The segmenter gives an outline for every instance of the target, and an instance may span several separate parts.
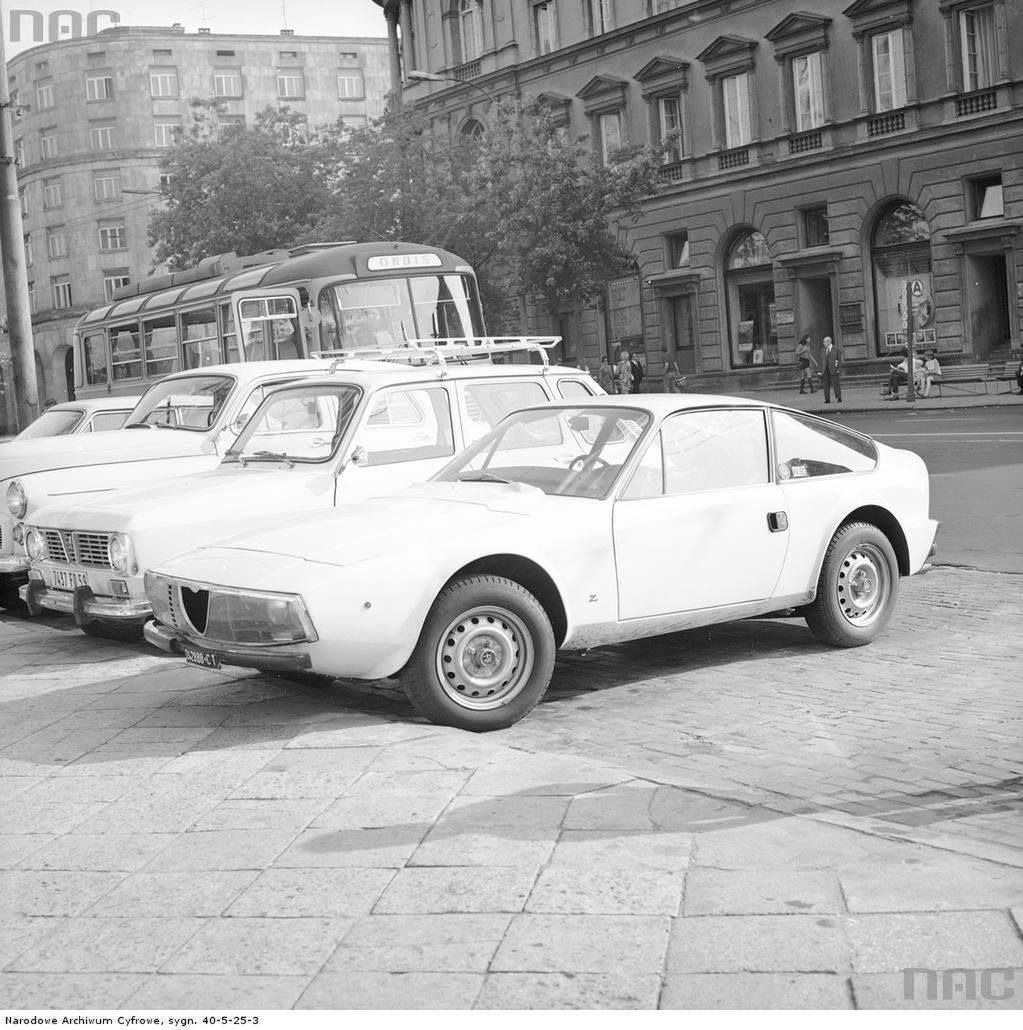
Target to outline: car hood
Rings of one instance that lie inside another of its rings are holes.
[[[564,518],[567,499],[549,497],[536,489],[515,484],[470,483],[428,483],[409,488],[396,495],[348,504],[323,514],[301,516],[274,527],[241,533],[160,564],[157,571],[184,578],[208,579],[213,565],[224,571],[257,555],[271,555],[287,560],[342,566],[354,565],[379,555],[411,550],[420,552],[443,547],[446,540],[465,543],[476,534],[496,545],[527,516],[544,516],[549,513],[551,518]]]
[[[0,451],[0,481],[32,473],[67,468],[214,452],[214,447],[207,434],[175,429],[111,430],[110,431],[9,442]]]
[[[212,470],[136,487],[123,488],[90,500],[60,502],[42,507],[30,520],[33,524],[51,528],[114,532],[141,532],[169,527],[196,526],[234,516],[243,525],[251,525],[254,519],[274,518],[277,522],[316,507],[317,503],[332,504],[335,478],[320,467],[287,469],[271,465],[245,467],[222,465]]]

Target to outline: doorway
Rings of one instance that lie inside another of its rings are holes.
[[[671,327],[675,350],[675,356],[680,374],[696,373],[695,349],[695,340],[693,328],[693,294],[683,294],[670,298]]]
[[[831,284],[830,278],[798,278],[796,287],[799,323],[796,339],[801,338],[805,333],[810,336],[815,358],[819,356],[821,342],[826,335],[834,338],[834,317]]]
[[[972,348],[977,359],[984,360],[991,353],[1009,345],[1010,331],[1006,260],[1003,253],[988,255],[970,255],[966,259],[968,312]]]

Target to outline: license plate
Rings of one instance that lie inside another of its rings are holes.
[[[77,587],[87,585],[87,575],[81,572],[58,569],[48,570],[52,581],[50,585],[56,589],[73,590]]]
[[[221,669],[221,660],[219,655],[214,653],[190,647],[183,647],[182,650],[187,663],[206,668],[217,669]]]

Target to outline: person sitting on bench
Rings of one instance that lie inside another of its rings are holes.
[[[903,361],[897,365],[890,365],[891,372],[888,383],[888,391],[885,396],[885,400],[897,400],[899,395],[899,386],[908,381],[908,358],[904,357]],[[914,353],[913,360],[913,370],[914,376],[923,369],[923,362]]]

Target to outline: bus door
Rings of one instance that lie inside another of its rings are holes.
[[[299,319],[300,302],[297,289],[275,289],[272,294],[257,290],[237,292],[231,299],[234,315],[234,324],[240,332],[240,359],[246,361],[301,359],[307,356],[302,340]]]

